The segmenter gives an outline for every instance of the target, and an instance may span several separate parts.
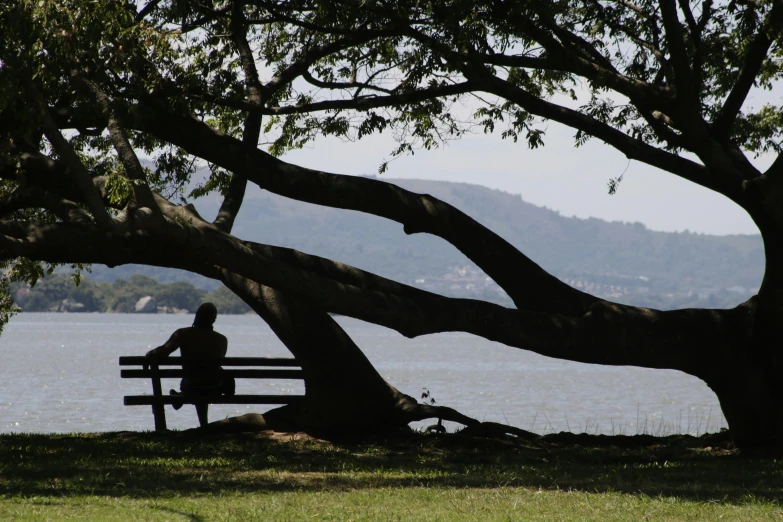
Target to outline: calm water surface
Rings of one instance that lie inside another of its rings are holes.
[[[701,380],[676,371],[588,365],[551,359],[458,332],[407,339],[393,331],[347,318],[337,319],[392,385],[417,398],[426,387],[439,405],[448,405],[478,419],[508,423],[540,433],[565,430],[598,433],[701,433],[726,426],[715,395]],[[13,318],[0,338],[0,432],[80,432],[154,429],[151,408],[142,406],[124,407],[123,395],[152,393],[148,379],[120,379],[119,356],[141,354],[165,341],[174,329],[191,325],[192,315],[54,314],[24,313]],[[256,316],[219,316],[215,329],[228,336],[230,356],[291,356],[267,326]],[[239,381],[237,393],[304,393],[298,381]],[[187,406],[178,412],[167,409],[168,428],[185,429],[198,425],[194,409]],[[268,408],[256,405],[211,405],[210,420]],[[164,391],[178,386],[178,380],[164,381]]]

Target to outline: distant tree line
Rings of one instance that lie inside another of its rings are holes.
[[[84,276],[78,286],[70,276],[62,274],[53,274],[41,280],[33,287],[19,284],[13,291],[14,302],[22,311],[39,312],[98,312],[131,313],[136,312],[136,305],[143,298],[148,296],[154,298],[157,311],[165,313],[194,312],[202,302],[213,302],[221,314],[241,314],[250,312],[249,307],[234,294],[222,286],[210,292],[197,288],[188,282],[176,282],[168,284],[162,284],[151,278],[143,275],[134,275],[127,279],[118,279],[112,282],[95,282]]]
[[[161,313],[194,312],[201,302],[214,302],[221,313],[232,314],[250,313],[249,307],[234,294],[222,286],[210,291],[199,288],[188,282],[161,283],[148,276],[140,274],[131,275],[128,279],[98,282],[86,277],[82,278],[78,286],[69,275],[55,273],[41,280],[32,288],[28,285],[18,284],[13,293],[15,304],[24,311],[39,312],[85,312],[134,313],[139,300],[148,296],[154,298],[157,311]],[[735,291],[723,290],[714,290],[706,293],[682,292],[677,294],[632,292],[614,299],[625,304],[650,307],[662,310],[681,308],[732,308],[748,297]],[[438,288],[433,290],[449,297],[481,299],[507,306],[513,306],[509,298],[489,288],[459,289]],[[587,280],[593,280],[588,276],[583,276]]]

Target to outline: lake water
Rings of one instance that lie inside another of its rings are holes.
[[[393,386],[417,398],[426,387],[439,405],[450,406],[478,419],[507,423],[539,433],[562,431],[637,434],[703,433],[727,426],[714,394],[701,380],[676,371],[587,365],[548,358],[458,332],[407,339],[393,331],[348,318],[337,319],[383,375]],[[148,430],[154,429],[150,406],[123,407],[123,396],[152,393],[148,379],[121,379],[118,356],[140,354],[164,342],[174,329],[191,325],[192,315],[77,314],[23,313],[13,318],[0,338],[0,432],[68,432]],[[228,336],[230,356],[291,356],[261,319],[249,316],[219,316],[215,329]],[[303,393],[303,386],[297,381],[239,381],[237,393]],[[195,410],[188,405],[180,411],[166,410],[169,429],[184,429],[197,426]],[[210,420],[251,412],[262,412],[268,407],[255,405],[211,405]],[[178,380],[164,381],[164,391],[178,387]]]

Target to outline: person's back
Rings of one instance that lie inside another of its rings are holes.
[[[184,376],[180,384],[181,393],[188,395],[207,395],[220,394],[233,395],[235,391],[235,380],[231,377],[226,377],[218,361],[226,356],[228,343],[226,337],[214,331],[212,326],[217,316],[217,309],[213,303],[203,303],[197,310],[192,327],[177,329],[165,344],[147,352],[147,356],[167,356],[179,349],[183,358],[183,370]],[[207,425],[207,404],[195,404],[201,426]],[[201,361],[186,362],[188,358],[201,359]],[[202,359],[215,359],[215,364]],[[170,390],[172,395],[181,394],[174,390]],[[175,409],[181,408],[182,404],[174,404]]]
[[[179,348],[183,358],[218,359],[225,357],[227,350],[227,338],[220,333],[197,327],[182,328],[175,333],[179,339]],[[218,386],[223,382],[223,376],[222,369],[219,364],[212,364],[204,361],[189,363],[183,362],[183,369],[188,385],[197,388],[202,388]]]

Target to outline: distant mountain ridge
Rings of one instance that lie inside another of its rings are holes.
[[[644,225],[564,217],[557,212],[525,202],[520,196],[472,184],[419,180],[383,179],[413,192],[430,194],[455,206],[508,241],[548,271],[573,285],[618,301],[664,308],[692,304],[727,306],[739,303],[757,290],[763,276],[764,254],[761,238],[757,235],[714,236],[691,233],[667,233],[648,230]],[[316,206],[285,198],[261,190],[252,190],[248,195],[234,227],[234,234],[244,239],[290,248],[340,261],[401,282],[448,294],[480,297],[503,301],[505,296],[457,250],[442,239],[424,234],[406,236],[400,224],[362,213]],[[94,279],[111,279],[133,273],[143,273],[161,281],[189,279],[201,286],[211,286],[171,271],[146,267],[124,267],[110,271],[96,267]],[[215,215],[220,204],[217,196],[195,202],[199,212],[208,219]],[[717,294],[724,295],[717,302],[697,303]]]

